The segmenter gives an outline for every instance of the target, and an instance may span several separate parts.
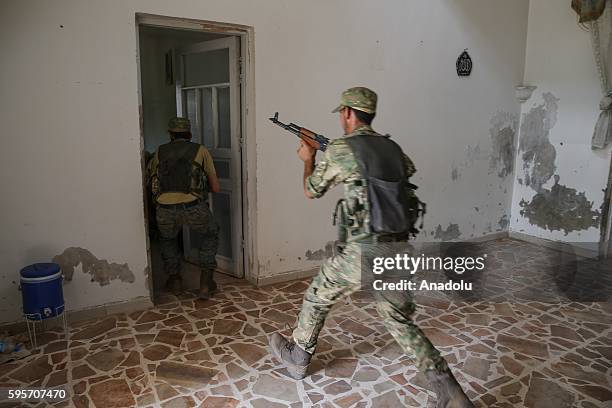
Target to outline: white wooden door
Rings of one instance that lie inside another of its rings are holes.
[[[190,45],[176,50],[177,70],[176,96],[177,102],[177,115],[190,118],[193,137],[192,141],[203,144],[211,153],[222,192],[211,194],[209,198],[211,209],[220,227],[217,263],[220,271],[239,277],[243,275],[241,189],[241,150],[239,44],[238,37],[227,37]],[[186,260],[198,263],[198,248],[202,238],[197,233],[185,227],[183,232]]]

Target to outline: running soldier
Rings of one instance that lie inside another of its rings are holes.
[[[345,197],[336,208],[341,210],[339,217],[347,228],[346,243],[339,253],[326,260],[306,291],[297,326],[288,340],[279,333],[274,333],[269,340],[274,355],[285,365],[292,376],[297,379],[304,378],[316,347],[318,335],[331,308],[342,297],[361,289],[361,260],[387,250],[384,244],[406,241],[412,227],[404,215],[404,204],[396,197],[407,197],[408,178],[417,171],[412,162],[393,141],[373,131],[371,124],[376,112],[377,95],[367,88],[357,87],[343,91],[340,105],[332,112],[339,112],[344,137],[330,143],[319,162],[315,164],[316,150],[302,142],[298,150],[298,156],[304,163],[304,193],[309,198],[319,198],[332,187],[343,183]],[[417,366],[430,382],[437,395],[437,408],[468,408],[473,406],[450,371],[446,362],[426,336],[411,320],[415,307],[409,292],[375,292],[376,307],[388,330],[406,353],[416,357]],[[378,191],[373,183],[387,183]],[[385,197],[385,189],[396,192]],[[390,185],[388,180],[399,180]]]

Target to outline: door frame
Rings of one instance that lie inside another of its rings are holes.
[[[251,283],[257,284],[258,271],[256,235],[257,231],[256,145],[255,125],[254,48],[254,27],[236,24],[158,15],[143,13],[135,13],[135,23],[137,55],[137,89],[138,93],[142,174],[143,184],[143,197],[145,212],[145,225],[150,294],[153,295],[153,284],[152,280],[150,247],[147,218],[146,173],[144,154],[144,137],[141,82],[139,27],[143,25],[164,28],[189,30],[238,36],[240,44],[240,55],[239,59],[240,71],[240,105],[241,127],[241,161],[242,175],[241,179],[242,217],[242,247],[243,267],[242,276]]]
[[[600,229],[601,233],[601,236],[599,248],[599,254],[600,258],[607,258],[612,257],[612,150],[610,150],[610,167],[607,181],[607,185],[604,194],[604,199],[602,208],[601,223]]]

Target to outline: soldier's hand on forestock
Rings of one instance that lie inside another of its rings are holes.
[[[311,146],[303,141],[300,141],[300,145],[297,151],[298,155],[298,156],[302,161],[306,162],[310,161],[314,161],[316,150]]]

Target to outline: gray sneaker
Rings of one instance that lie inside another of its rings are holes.
[[[465,394],[457,381],[450,371],[450,370],[440,373],[433,370],[429,370],[425,372],[426,379],[428,379],[434,390],[437,396],[437,401],[436,408],[474,408],[473,404]]]
[[[278,333],[273,333],[269,339],[269,343],[273,353],[286,367],[292,378],[300,380],[306,377],[307,369],[312,357],[313,356],[302,349],[292,341],[288,340]]]

